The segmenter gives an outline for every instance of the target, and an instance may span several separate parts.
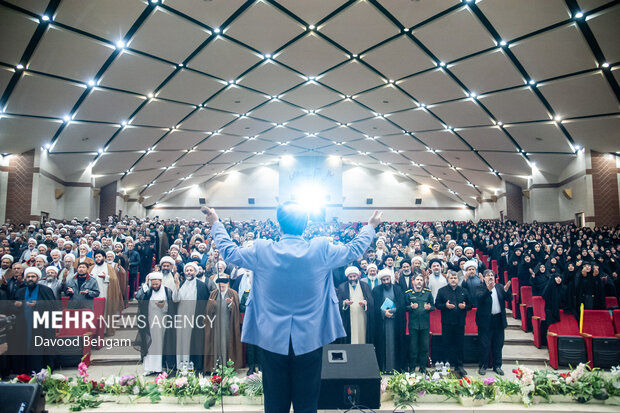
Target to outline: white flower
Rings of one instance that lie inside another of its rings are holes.
[[[210,385],[210,377],[205,377],[200,374],[199,375],[198,382],[200,387],[205,387]]]
[[[62,381],[67,381],[67,377],[62,374],[58,373],[55,373],[50,376],[51,378],[52,379]]]
[[[140,389],[138,385],[135,385],[132,390],[133,395],[138,395],[140,393]]]
[[[440,372],[436,372],[432,375],[432,379],[435,380],[439,380],[441,377],[439,373]]]
[[[112,375],[104,379],[105,386],[113,386],[115,383],[115,376]]]

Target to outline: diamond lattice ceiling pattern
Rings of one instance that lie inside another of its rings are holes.
[[[193,184],[201,183],[227,172],[275,162],[282,156],[335,155],[345,162],[401,174],[403,178],[430,185],[454,199],[474,206],[482,191],[499,187],[503,179],[522,184],[534,167],[555,175],[583,147],[605,152],[620,151],[620,1],[571,0],[247,0],[0,0],[0,151],[15,154],[37,146],[46,148],[68,178],[89,166],[98,186],[119,179],[128,193],[146,197],[145,206],[170,198]]]

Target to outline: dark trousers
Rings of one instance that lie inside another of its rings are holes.
[[[317,411],[319,394],[322,363],[322,347],[308,353],[295,356],[290,342],[288,355],[282,355],[262,349],[263,386],[265,413],[288,413],[292,402],[295,413],[312,413]]]
[[[429,350],[430,329],[415,329],[409,328],[409,367],[411,371],[417,366],[424,370],[427,367]]]
[[[251,368],[257,367],[261,368],[261,359],[260,354],[261,350],[258,346],[250,344],[246,344],[246,359],[248,367]]]
[[[129,300],[133,299],[137,288],[137,276],[138,276],[137,272],[131,272],[130,270],[129,275]]]
[[[504,343],[504,332],[502,316],[501,314],[491,315],[491,328],[478,328],[479,354],[479,366],[486,368],[488,367],[490,351],[492,356],[492,364],[493,368],[502,367],[502,351]]]
[[[452,368],[456,369],[463,367],[464,331],[464,325],[448,325],[442,323],[442,341],[444,354],[450,363]]]

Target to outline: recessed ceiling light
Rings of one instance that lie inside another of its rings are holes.
[[[442,61],[441,61],[437,64],[441,67],[445,67],[446,65],[446,63]]]
[[[611,65],[607,62],[605,62],[600,65],[604,68],[607,68]]]
[[[505,40],[501,40],[499,43],[499,45],[503,47],[507,46],[507,42]]]
[[[219,27],[217,27],[213,29],[214,33],[220,33],[220,31],[221,31]]]
[[[561,122],[562,120],[563,119],[559,116],[555,116],[554,119],[556,122]]]
[[[16,65],[16,69],[21,70],[25,67],[21,64],[17,64],[19,65]]]
[[[236,83],[236,80],[230,80],[229,79],[228,84],[231,85]]]
[[[159,3],[159,0],[150,0],[150,2],[154,4]]]
[[[96,83],[92,78],[91,80],[89,80],[87,84],[88,84],[89,87],[94,87]]]
[[[153,93],[148,93],[147,97],[151,99],[155,96],[154,95]]]
[[[46,22],[50,20],[49,16],[46,15],[42,15],[41,17],[41,21]]]
[[[580,11],[578,11],[574,16],[574,18],[579,19],[581,19],[584,15],[584,13]]]
[[[309,25],[308,28],[310,30],[314,30],[315,28],[315,26],[313,25]]]
[[[50,143],[46,143],[44,146],[45,151],[46,150],[49,150],[51,148],[51,144]]]
[[[121,124],[123,127],[126,126],[127,126],[127,121],[122,121]]]
[[[405,31],[403,32],[409,32],[409,30],[411,29],[407,28],[402,29]]]
[[[116,48],[119,49],[124,49],[126,47],[126,43],[122,40],[120,40],[116,42]]]
[[[426,104],[422,103],[418,104],[421,106],[419,107],[426,108]]]
[[[65,115],[63,118],[64,122],[69,122],[71,119],[72,118],[68,115]]]
[[[478,98],[477,97],[477,94],[473,92],[469,94],[470,97],[474,99]]]
[[[534,79],[530,79],[528,83],[533,86],[537,85],[536,84],[536,81]]]
[[[273,56],[270,54],[265,54],[264,53],[263,58],[268,59],[269,59]]]

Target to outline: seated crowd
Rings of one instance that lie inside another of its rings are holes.
[[[382,222],[372,246],[359,260],[333,272],[335,292],[347,335],[342,343],[374,344],[381,371],[426,369],[429,358],[430,313],[436,309],[441,312],[444,354],[459,375],[467,374],[463,368],[463,339],[466,313],[476,307],[480,349],[480,371],[483,375],[491,356],[494,370],[499,374],[506,321],[505,302],[512,299],[510,282],[503,284],[505,271],[509,279],[517,278],[520,286],[531,286],[533,295],[545,297],[547,319],[552,323],[561,309],[578,317],[578,309],[604,309],[607,296],[617,297],[620,290],[618,251],[620,228],[579,228],[571,224],[522,224],[496,221],[462,222]],[[206,222],[181,220],[110,218],[106,221],[49,221],[40,226],[8,223],[0,227],[0,299],[9,304],[2,307],[18,317],[21,342],[11,343],[29,349],[32,311],[45,302],[66,300],[70,308],[92,308],[95,298],[105,298],[104,315],[120,315],[132,300],[137,300],[138,312],[149,320],[169,313],[190,317],[207,316],[209,328],[193,329],[150,325],[139,327],[135,343],[143,361],[145,375],[190,365],[197,371],[211,371],[222,361],[233,360],[236,368],[248,365],[248,375],[260,367],[260,353],[255,346],[240,343],[244,309],[251,299],[252,271],[225,263],[219,256]],[[236,244],[250,248],[256,238],[278,240],[281,232],[274,221],[227,222],[223,223]],[[310,224],[303,237],[327,236],[335,243],[346,243],[354,238],[362,223],[331,222]],[[24,373],[24,362],[34,371],[55,361],[49,358],[6,356],[0,363],[3,375]],[[492,260],[497,263],[497,273],[490,270]],[[115,335],[111,326],[104,334]]]

